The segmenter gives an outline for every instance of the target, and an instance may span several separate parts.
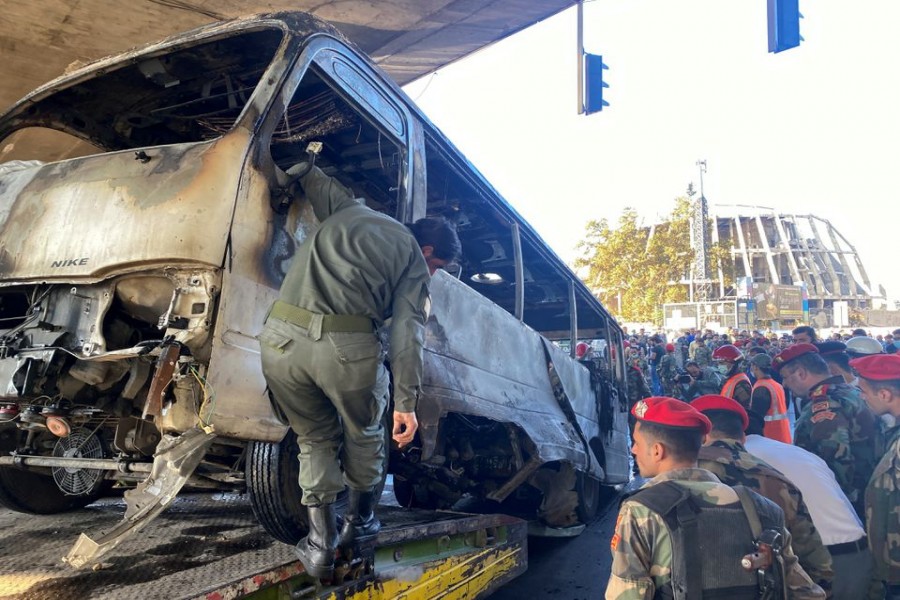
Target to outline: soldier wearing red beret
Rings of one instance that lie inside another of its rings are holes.
[[[865,492],[865,513],[869,542],[875,563],[875,578],[885,584],[887,599],[892,600],[900,599],[900,519],[897,509],[900,504],[900,426],[895,426],[886,433],[887,450],[874,470]],[[850,364],[858,372],[863,400],[876,415],[890,414],[900,419],[900,354],[879,354],[852,360]]]
[[[699,452],[698,465],[714,474],[724,483],[730,486],[744,485],[775,503],[784,511],[786,526],[793,538],[792,546],[802,567],[818,585],[827,591],[832,590],[832,581],[835,577],[831,556],[813,522],[808,508],[799,489],[783,474],[749,452],[745,446],[745,433],[749,425],[748,413],[736,400],[719,395],[706,395],[693,400],[691,405],[709,418],[712,428]],[[847,593],[833,597],[847,599],[858,598],[859,594]],[[859,578],[863,595],[868,584],[867,578]]]
[[[875,445],[878,429],[875,417],[862,400],[859,388],[847,384],[842,377],[833,375],[813,344],[794,344],[773,358],[773,367],[781,373],[783,385],[801,399],[801,413],[794,432],[794,443],[822,458],[835,474],[837,480],[860,517],[864,519],[864,491],[877,461]]]
[[[698,453],[704,436],[710,432],[710,420],[688,404],[670,397],[651,397],[636,403],[631,411],[636,421],[632,452],[643,476],[652,479],[622,503],[611,544],[613,558],[611,574],[606,592],[606,599],[670,597],[698,597],[719,594],[723,597],[755,597],[759,590],[755,572],[747,572],[740,566],[742,557],[754,551],[754,535],[749,524],[752,520],[743,507],[756,514],[764,529],[775,529],[784,539],[784,579],[790,598],[824,598],[825,594],[800,567],[790,545],[790,533],[784,528],[784,514],[777,505],[746,488],[732,488],[722,483],[711,473],[697,466]],[[720,528],[730,534],[704,537],[701,544],[698,535]],[[690,522],[678,519],[686,510],[693,516]],[[784,597],[779,592],[774,598]]]

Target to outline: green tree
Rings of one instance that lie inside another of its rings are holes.
[[[586,227],[585,238],[577,245],[581,255],[574,266],[583,274],[586,285],[597,293],[603,303],[624,320],[661,322],[661,308],[663,303],[686,302],[690,296],[686,282],[689,275],[693,256],[690,243],[691,200],[687,197],[675,198],[673,209],[666,219],[652,227],[644,226],[633,208],[625,207],[614,229],[606,219],[590,221]],[[710,249],[711,269],[715,269],[725,255],[718,246]]]

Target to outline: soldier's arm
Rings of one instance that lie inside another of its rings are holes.
[[[610,546],[612,557],[611,572],[606,591],[606,600],[651,600],[654,596],[656,587],[651,573],[653,568],[653,549],[650,540],[657,540],[658,536],[665,530],[648,510],[632,502],[625,501],[620,511]],[[669,572],[668,565],[658,566],[658,570]]]
[[[866,523],[874,561],[874,579],[886,582],[893,586],[900,586],[900,518],[896,515],[900,504],[900,446],[894,446],[891,451],[893,455],[884,457],[882,461],[891,461],[885,466],[884,462],[879,465],[871,481],[866,498]]]
[[[784,567],[785,584],[788,589],[788,599],[793,600],[809,600],[826,598],[826,593],[820,586],[813,582],[809,576],[800,565],[792,547],[792,539],[788,530],[784,527],[783,532],[784,542],[782,552]]]
[[[748,382],[744,381],[740,381],[735,387],[734,396],[734,400],[746,408],[750,407],[752,388]]]
[[[761,386],[752,390],[751,394],[750,409],[754,412],[759,415],[765,416],[768,412],[771,406],[772,400],[771,394],[767,388]]]
[[[337,207],[347,202],[354,201],[354,196],[349,188],[340,183],[337,179],[326,174],[320,169],[314,166],[300,179],[305,196],[311,205],[317,218],[321,221],[331,215]]]
[[[395,287],[393,295],[391,334],[389,349],[394,391],[394,405],[396,411],[407,413],[415,411],[423,372],[423,360],[425,305],[428,293],[429,272],[419,249],[415,247]]]
[[[853,486],[855,470],[854,456],[849,433],[849,423],[843,413],[833,410],[829,403],[821,401],[818,408],[815,403],[812,408],[810,435],[811,443],[816,449],[812,451],[823,459],[834,473],[840,487],[852,502],[856,502],[858,498]]]

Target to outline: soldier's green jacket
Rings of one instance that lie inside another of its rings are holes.
[[[626,500],[621,507],[611,544],[613,562],[606,594],[606,600],[649,600],[653,598],[657,589],[667,585],[671,579],[672,551],[671,535],[662,517],[651,511],[644,505],[634,500]],[[705,502],[717,505],[726,505],[740,502],[737,494],[733,489],[719,481],[714,474],[704,469],[696,468],[686,468],[666,472],[647,482],[644,488],[666,481],[675,481]],[[799,599],[825,598],[825,592],[812,581],[799,565],[791,547],[790,534],[786,529],[783,533],[786,580],[791,593],[790,598]]]
[[[657,370],[660,379],[665,390],[669,393],[666,394],[670,396],[674,386],[674,379],[677,374],[675,354],[667,352],[660,360]]]
[[[878,430],[876,419],[862,399],[858,388],[844,383],[843,378],[839,376],[826,379],[813,387],[802,408],[794,434],[794,444],[822,458],[835,474],[836,479],[861,518],[864,518],[863,503],[865,490],[877,462],[876,445]]]
[[[827,592],[831,587],[833,578],[832,559],[813,523],[810,513],[799,489],[782,473],[761,459],[749,453],[738,440],[717,440],[700,449],[698,466],[712,472],[724,483],[730,486],[742,485],[771,500],[781,508],[785,515],[785,525],[792,535],[792,546],[801,566],[814,581]]]
[[[685,394],[688,401],[703,395],[712,394],[719,394],[724,383],[721,376],[709,367],[701,367],[701,377],[693,381],[686,390]]]
[[[700,367],[705,367],[711,365],[712,356],[712,352],[705,344],[701,344],[694,350],[694,355],[692,360],[696,361]]]
[[[632,406],[642,399],[650,397],[651,393],[642,373],[639,367],[629,363],[626,367],[627,389],[628,392],[629,406]]]
[[[866,490],[865,497],[866,520],[868,537],[875,566],[875,579],[886,582],[891,585],[900,585],[900,426],[896,426],[887,432],[887,440],[888,448],[875,469]]]
[[[335,179],[315,167],[300,180],[304,191],[321,226],[305,239],[296,253],[280,291],[280,300],[315,313],[364,316],[380,326],[392,317],[389,354],[394,385],[394,402],[397,411],[410,412],[415,410],[422,378],[425,310],[430,278],[426,263],[415,238],[406,226],[391,218],[368,208]]]

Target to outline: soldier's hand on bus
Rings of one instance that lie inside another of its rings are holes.
[[[415,412],[406,413],[402,412],[394,411],[393,416],[393,425],[392,436],[393,440],[397,442],[400,447],[407,445],[413,440],[418,427],[418,422]]]

